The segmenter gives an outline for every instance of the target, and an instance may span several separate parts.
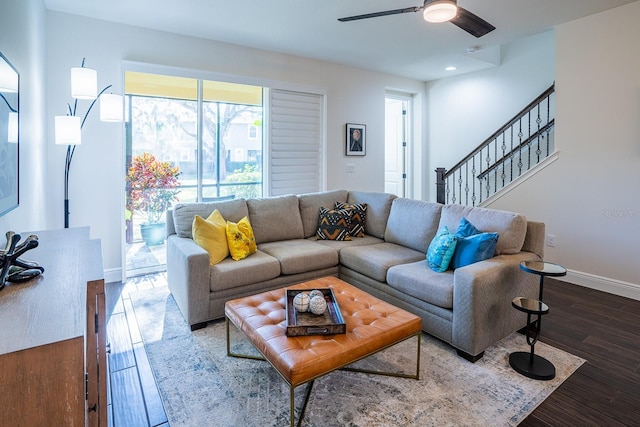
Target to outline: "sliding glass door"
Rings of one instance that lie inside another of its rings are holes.
[[[165,266],[164,226],[164,211],[178,202],[191,202],[240,197],[249,198],[262,196],[263,168],[263,111],[261,87],[137,72],[125,72],[125,84],[127,116],[126,125],[126,169],[127,175],[125,192],[126,204],[126,277],[164,270]]]

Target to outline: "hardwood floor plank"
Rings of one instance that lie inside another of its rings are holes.
[[[108,406],[108,426],[110,427],[114,427],[113,420],[113,411],[112,406],[110,403]],[[111,382],[110,380],[109,383]]]
[[[150,426],[157,426],[168,422],[165,410],[154,378],[152,372],[144,347],[142,343],[133,344],[136,357],[137,366],[148,416]]]
[[[146,352],[142,343],[133,344],[134,351],[136,356],[136,365],[138,368],[138,373],[142,387],[142,392],[147,410],[150,426],[156,426],[168,422],[166,413],[156,383]]]
[[[127,321],[131,342],[134,344],[142,342],[142,338],[140,333],[132,303],[130,298],[128,298],[123,300],[123,304],[125,308],[125,313]]]
[[[113,423],[114,427],[126,426],[129,427],[148,427],[149,425],[145,408],[144,400],[136,367],[132,367],[111,373],[113,401],[112,407],[113,411]]]
[[[111,372],[117,371],[135,366],[135,360],[126,317],[124,313],[119,313],[110,316],[107,323],[107,335],[111,350],[108,356]]]
[[[111,283],[105,283],[105,303],[106,311],[107,315],[115,314],[124,312],[124,307],[123,309],[121,294],[124,287],[121,282],[115,282]]]
[[[640,350],[636,348],[637,344],[625,343],[620,341],[615,331],[608,331],[607,337],[591,335],[583,342],[586,344],[598,349],[601,354],[606,355],[606,358],[612,363],[620,366],[624,369],[635,370],[640,363]]]

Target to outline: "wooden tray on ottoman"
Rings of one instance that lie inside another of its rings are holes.
[[[287,324],[286,335],[291,337],[292,336],[323,335],[346,334],[346,326],[333,292],[331,288],[321,288],[317,290],[322,292],[327,303],[327,308],[323,315],[318,315],[308,312],[297,312],[293,303],[294,296],[303,291],[308,293],[311,290],[304,290],[286,289],[286,320]]]

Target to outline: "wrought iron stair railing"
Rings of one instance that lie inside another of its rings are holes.
[[[555,99],[555,84],[551,86],[530,103],[504,125],[449,170],[441,167],[436,169],[436,179],[437,199],[438,203],[454,203],[475,206],[489,198],[554,152]]]

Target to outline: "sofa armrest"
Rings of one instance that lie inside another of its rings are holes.
[[[167,237],[167,276],[168,286],[180,310],[190,326],[205,322],[209,319],[209,295],[210,291],[209,274],[210,269],[208,253],[191,239],[180,237],[174,234]]]
[[[539,256],[530,252],[523,251],[517,254],[501,255],[454,270],[452,345],[473,356],[478,355],[491,345],[526,325],[526,315],[514,309],[511,305],[512,299],[519,296],[537,298],[539,289],[539,276],[523,272],[518,265],[525,260],[541,260]]]

